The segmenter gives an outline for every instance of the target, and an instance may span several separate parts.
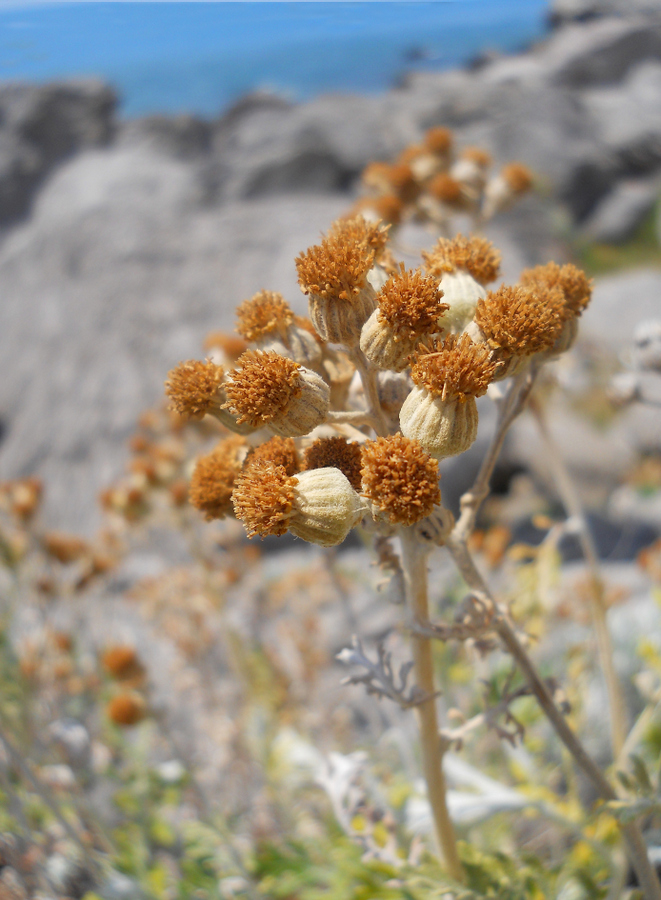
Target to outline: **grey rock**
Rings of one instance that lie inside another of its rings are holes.
[[[551,25],[558,28],[571,22],[579,22],[608,16],[629,17],[643,14],[657,16],[661,15],[661,3],[657,0],[552,0],[548,17]]]
[[[23,84],[11,84],[0,87],[0,225],[8,223],[25,214],[38,184],[57,162],[79,149],[106,143],[111,136],[116,99],[112,90],[101,82],[91,80],[38,86]]]
[[[620,353],[633,342],[636,328],[641,321],[658,317],[661,304],[661,272],[654,269],[643,269],[623,272],[597,279],[591,304],[581,318],[580,338],[584,341],[589,341],[609,349],[615,353]]]
[[[211,123],[194,115],[180,114],[175,116],[153,115],[126,122],[119,128],[116,142],[116,146],[139,147],[182,160],[188,160],[202,157],[208,153],[212,143],[213,127]]]
[[[606,243],[617,244],[624,242],[632,236],[636,229],[655,207],[659,194],[659,179],[654,178],[641,180],[625,180],[618,182],[612,192],[601,200],[581,229],[582,235],[589,240]]]

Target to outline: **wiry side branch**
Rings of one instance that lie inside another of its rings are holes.
[[[515,674],[513,670],[497,703],[487,707],[483,712],[465,721],[455,729],[441,729],[440,733],[442,738],[453,744],[456,750],[460,751],[468,734],[482,726],[495,731],[499,738],[508,742],[513,746],[524,737],[525,730],[523,725],[511,711],[510,706],[518,698],[531,695],[530,687],[525,685],[515,690],[510,690],[510,684]]]
[[[474,640],[484,637],[487,633],[495,631],[494,624],[495,607],[490,598],[477,592],[472,592],[461,602],[453,623],[419,622],[414,622],[411,627],[411,631],[416,634],[437,639],[444,642],[455,640],[461,641]]]
[[[408,679],[413,666],[412,660],[399,666],[399,672],[394,672],[392,664],[392,654],[386,650],[382,642],[377,645],[378,660],[372,661],[366,656],[360,639],[354,635],[351,648],[346,648],[336,655],[336,659],[345,664],[359,666],[365,669],[364,673],[350,676],[343,680],[342,684],[364,684],[368,694],[391,699],[404,709],[413,707],[428,700],[429,696],[414,685],[408,689]]]

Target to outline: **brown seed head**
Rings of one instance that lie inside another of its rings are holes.
[[[244,470],[259,460],[265,460],[277,466],[283,467],[288,476],[292,476],[301,470],[298,455],[294,439],[275,436],[269,440],[251,450],[244,461]]]
[[[265,352],[248,350],[239,358],[236,369],[231,371],[225,389],[228,400],[225,406],[236,416],[239,424],[246,422],[256,428],[269,422],[276,416],[287,410],[291,402],[301,391],[299,372],[301,368],[299,364],[272,351]]]
[[[299,284],[304,294],[314,294],[328,300],[351,302],[357,297],[365,286],[367,274],[374,264],[376,253],[375,247],[370,245],[369,238],[362,238],[353,233],[354,228],[361,229],[360,225],[354,223],[364,222],[362,216],[345,223],[337,223],[319,245],[315,245],[299,255],[296,261]]]
[[[223,378],[224,373],[223,368],[210,361],[189,360],[181,363],[169,372],[165,383],[166,393],[171,399],[170,409],[187,418],[200,419],[215,405],[219,403],[219,391]]]
[[[473,162],[481,168],[487,168],[491,165],[492,159],[491,155],[485,150],[481,148],[471,146],[463,149],[460,154],[460,157]]]
[[[397,163],[409,165],[421,156],[428,155],[429,149],[421,145],[410,145],[403,149],[397,158]]]
[[[392,436],[379,438],[375,441],[367,443],[362,450],[362,488],[364,495],[374,502],[379,509],[385,512],[392,524],[411,525],[430,514],[434,506],[440,502],[441,496],[438,484],[438,462],[425,453],[420,444],[398,433]]]
[[[434,176],[427,186],[427,190],[432,197],[450,206],[461,206],[463,202],[463,193],[461,184],[446,173],[442,172]]]
[[[296,477],[287,475],[286,469],[267,460],[257,460],[254,464],[249,466],[237,479],[232,498],[236,517],[244,523],[249,537],[285,534],[293,511],[295,498],[295,487],[298,482]]]
[[[431,332],[438,331],[438,320],[444,311],[448,309],[448,305],[440,302],[443,293],[439,289],[437,280],[431,276],[425,275],[419,270],[406,272],[402,263],[400,271],[390,277],[377,296],[379,322],[386,324],[403,338],[413,340]]]
[[[43,538],[43,543],[46,553],[54,558],[59,562],[63,564],[68,564],[90,554],[91,549],[88,543],[75,535],[57,531],[46,532]]]
[[[124,680],[131,679],[143,674],[144,670],[141,664],[134,648],[127,645],[115,645],[107,648],[103,653],[101,661],[104,669],[110,676],[118,680]]]
[[[475,321],[483,333],[489,348],[507,356],[527,356],[551,348],[559,336],[566,319],[562,291],[558,288],[547,290],[543,300],[537,292],[529,288],[502,285],[496,292],[489,291],[486,298],[478,301],[475,314]]]
[[[375,259],[382,253],[387,244],[389,228],[378,223],[369,222],[359,214],[350,218],[337,220],[333,222],[329,230],[328,237],[343,243],[358,243],[368,250],[374,251]]]
[[[430,128],[426,133],[424,139],[424,144],[430,152],[438,154],[446,154],[451,148],[453,144],[453,135],[450,129],[439,127]]]
[[[276,333],[283,334],[288,326],[294,321],[294,314],[281,293],[262,290],[249,299],[240,304],[236,311],[238,321],[237,328],[238,333],[248,341],[258,341],[270,334]]]
[[[454,239],[440,238],[432,251],[422,253],[426,270],[436,278],[441,278],[445,272],[451,273],[461,269],[468,271],[478,282],[485,284],[498,278],[501,255],[488,240],[475,236],[465,237],[458,234]]]
[[[107,716],[116,724],[122,726],[132,726],[144,719],[147,713],[147,708],[145,700],[141,695],[134,691],[127,691],[115,696],[109,703],[107,707]]]
[[[220,331],[217,331],[208,333],[203,342],[203,350],[208,353],[215,348],[219,348],[232,360],[237,360],[244,351],[248,348],[246,341],[240,337]]]
[[[491,353],[485,346],[474,344],[468,335],[450,335],[443,340],[438,339],[425,346],[419,347],[414,356],[415,361],[411,369],[411,376],[416,385],[423,387],[432,394],[444,400],[455,399],[463,403],[469,396],[478,397],[485,393],[496,372],[496,363],[491,360]]]
[[[221,440],[211,453],[198,458],[190,483],[189,498],[192,505],[204,513],[207,520],[222,519],[232,512],[231,498],[235,480],[241,469],[241,458],[246,446],[244,439],[237,435]]]
[[[560,266],[554,262],[550,262],[544,265],[529,269],[523,271],[520,280],[522,285],[533,288],[538,292],[542,300],[546,299],[547,291],[559,288],[563,291],[565,308],[570,317],[579,316],[589,303],[591,298],[593,287],[593,281],[586,276],[584,272],[570,263]]]
[[[388,224],[396,225],[400,223],[403,213],[404,205],[401,199],[394,194],[383,194],[378,196],[363,197],[358,200],[354,208],[354,212],[361,214],[363,210],[368,211],[372,211],[379,219]]]
[[[521,194],[527,192],[532,187],[533,181],[533,177],[529,168],[523,164],[518,162],[511,162],[502,167],[501,174],[504,180],[514,194]]]
[[[306,450],[304,454],[304,469],[309,470],[330,467],[338,468],[345,476],[355,490],[360,492],[361,478],[361,446],[355,442],[350,443],[344,437],[334,436],[315,440]]]

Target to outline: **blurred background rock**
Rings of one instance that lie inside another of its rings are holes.
[[[572,258],[598,275],[594,304],[583,319],[583,371],[606,357],[612,367],[639,320],[661,315],[661,260],[654,220],[661,177],[661,3],[645,0],[555,0],[546,11],[547,30],[537,42],[518,53],[485,52],[463,67],[439,71],[412,64],[390,89],[371,94],[323,93],[299,103],[272,90],[254,90],[211,118],[185,112],[126,117],[113,86],[95,79],[0,84],[0,359],[0,478],[37,474],[46,482],[45,520],[54,526],[88,532],[97,524],[96,494],[124,468],[126,441],[141,410],[160,402],[165,372],[180,360],[201,355],[202,338],[211,329],[233,330],[235,305],[261,288],[280,290],[301,313],[306,303],[296,283],[294,260],[355,198],[361,171],[370,160],[391,158],[435,124],[453,128],[459,145],[481,144],[493,154],[496,165],[517,158],[536,172],[542,189],[491,225],[487,233],[505,253],[504,278],[514,280],[522,266]],[[574,471],[611,488],[640,451],[660,452],[661,429],[633,410],[597,433],[583,412],[569,419],[562,409],[564,443]],[[523,423],[510,442],[508,466],[536,472],[535,450]],[[408,226],[406,240],[422,247],[435,239]]]

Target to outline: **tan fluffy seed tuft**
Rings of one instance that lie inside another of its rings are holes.
[[[284,468],[266,460],[257,460],[254,464],[249,466],[237,479],[233,495],[233,503],[236,516],[244,523],[249,537],[285,534],[294,508],[295,490],[298,481],[295,476],[289,476]]]
[[[442,278],[443,274],[464,270],[470,273],[474,279],[483,284],[493,281],[498,277],[501,259],[501,255],[488,240],[475,236],[466,237],[458,235],[453,239],[440,238],[431,252],[422,252],[426,270],[429,274],[437,278]]]
[[[446,173],[442,172],[434,176],[428,184],[427,189],[430,195],[441,202],[451,206],[463,205],[463,190],[461,184],[455,179]]]
[[[241,469],[241,458],[246,447],[245,441],[237,435],[222,440],[211,453],[198,458],[190,483],[189,498],[192,505],[205,514],[207,521],[224,518],[232,512],[231,498],[235,481]]]
[[[474,344],[468,335],[458,336],[450,335],[443,340],[438,339],[425,346],[420,347],[415,354],[414,363],[411,368],[411,376],[416,385],[423,387],[430,393],[444,400],[455,399],[462,403],[469,397],[479,397],[485,393],[496,372],[496,363],[492,361],[490,351],[484,346]]]
[[[223,351],[229,359],[234,360],[238,359],[248,346],[245,340],[235,335],[220,331],[215,331],[207,334],[203,343],[203,350],[207,353],[211,353],[214,349],[219,349]]]
[[[424,136],[424,144],[429,151],[436,154],[446,154],[451,148],[453,144],[453,135],[450,129],[438,126],[429,129]]]
[[[273,351],[256,351],[248,350],[239,358],[236,369],[231,371],[225,389],[228,401],[224,406],[237,416],[238,424],[246,422],[256,428],[267,423],[280,414],[287,410],[292,400],[301,393],[301,388],[299,375],[300,365],[292,360],[282,356]]]
[[[283,296],[277,292],[262,290],[249,299],[240,304],[236,311],[238,323],[236,331],[248,341],[256,342],[273,333],[284,334],[287,328],[294,320],[294,314]]]
[[[147,714],[147,706],[143,697],[135,691],[126,691],[113,697],[107,706],[107,715],[116,725],[127,727],[135,725],[145,718]]]
[[[171,400],[170,409],[185,418],[200,419],[219,401],[219,391],[223,378],[224,372],[222,367],[210,361],[189,360],[181,363],[169,372],[165,384],[166,394]]]
[[[482,168],[488,168],[492,162],[492,158],[488,151],[478,147],[469,146],[463,149],[460,154],[461,158],[474,163]]]
[[[546,291],[543,300],[536,291],[525,287],[504,285],[495,292],[488,292],[486,298],[478,301],[474,320],[481,330],[490,349],[509,356],[528,356],[551,348],[559,336],[566,318],[562,292],[557,287]]]
[[[511,162],[502,167],[501,174],[503,179],[514,194],[522,194],[528,191],[532,187],[533,181],[533,177],[529,168],[523,164],[518,162]]]
[[[387,515],[391,523],[409,526],[430,514],[441,498],[438,482],[438,463],[425,452],[417,441],[409,439],[399,433],[389,437],[382,437],[365,445],[362,450],[362,489],[365,496]]]
[[[328,237],[345,243],[354,242],[374,252],[376,259],[383,252],[387,243],[389,230],[387,226],[367,221],[361,214],[348,218],[334,221],[329,230]],[[375,200],[384,198],[374,198]]]
[[[450,306],[441,302],[442,293],[439,289],[437,280],[431,276],[425,275],[419,270],[407,272],[401,263],[400,271],[390,277],[377,296],[379,322],[388,326],[401,338],[413,340],[438,330],[438,319]]]
[[[584,272],[570,263],[561,266],[554,262],[549,263],[523,271],[520,280],[522,285],[535,289],[542,299],[546,298],[547,292],[555,288],[560,288],[564,296],[564,304],[569,316],[580,316],[591,300],[593,285],[593,281],[586,276]]]
[[[294,439],[275,436],[269,440],[251,450],[246,457],[244,464],[244,469],[261,460],[267,461],[277,466],[282,466],[289,477],[300,471],[300,463]]]
[[[300,254],[296,261],[299,284],[304,294],[313,294],[328,300],[351,302],[356,299],[366,284],[366,276],[374,263],[377,251],[374,243],[379,239],[376,233],[371,239],[367,236],[360,237],[354,232],[361,230],[360,222],[366,222],[361,216],[347,222],[337,222],[321,243]]]
[[[310,470],[331,467],[339,469],[345,476],[355,491],[359,491],[361,483],[361,446],[355,442],[349,442],[343,437],[335,436],[315,440],[306,450],[304,454],[304,470]]]

